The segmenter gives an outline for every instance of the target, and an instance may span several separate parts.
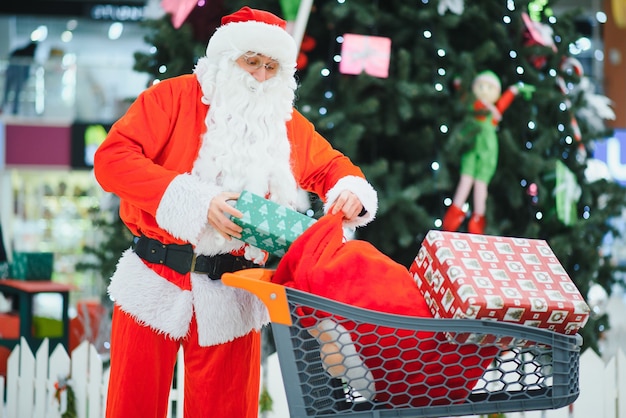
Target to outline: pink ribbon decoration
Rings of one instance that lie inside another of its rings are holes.
[[[390,59],[391,39],[384,37],[349,34],[344,34],[341,55],[341,60],[339,66],[339,71],[344,74],[348,74],[357,75],[364,72],[372,76],[382,78],[387,78],[388,74]]]
[[[172,23],[175,29],[180,28],[187,18],[191,12],[198,4],[202,0],[162,0],[161,6],[165,12],[172,15]]]

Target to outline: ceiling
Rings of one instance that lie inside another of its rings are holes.
[[[26,1],[4,0],[0,6],[0,14],[9,15],[30,14],[34,14],[42,16],[74,16],[76,17],[89,15],[89,10],[95,5],[109,5],[120,6],[143,7],[147,0],[45,0],[32,0]]]
[[[7,33],[8,45],[0,45],[0,54],[6,50],[12,49],[28,42],[31,32],[44,23],[48,29],[48,37],[46,42],[49,48],[71,49],[85,46],[93,50],[97,44],[97,50],[104,53],[110,48],[116,49],[126,42],[132,42],[134,48],[142,48],[142,42],[145,31],[138,22],[128,18],[124,23],[124,28],[120,39],[113,41],[108,38],[109,27],[113,21],[109,18],[95,19],[84,12],[82,16],[73,14],[63,16],[58,13],[64,10],[75,10],[79,7],[107,4],[113,6],[141,8],[143,16],[153,18],[163,14],[160,4],[160,0],[107,0],[103,2],[99,0],[67,0],[63,1],[47,0],[34,0],[30,2],[3,0],[0,6],[0,34]],[[556,14],[578,8],[589,11],[590,18],[602,7],[603,0],[552,0],[551,5]],[[68,28],[68,23],[77,25],[72,30],[73,36],[71,42],[63,42],[60,37]],[[55,5],[55,14],[46,15],[38,14],[27,14],[26,10],[42,13]],[[7,13],[15,9],[21,13]],[[126,16],[130,16],[128,10],[125,8]],[[38,9],[37,4],[44,5]],[[94,11],[90,8],[92,16]],[[112,9],[107,9],[110,14]]]

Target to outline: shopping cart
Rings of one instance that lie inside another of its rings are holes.
[[[579,358],[582,339],[579,335],[570,336],[522,325],[486,320],[458,319],[437,319],[392,315],[355,307],[270,282],[273,272],[269,269],[251,269],[222,275],[224,284],[249,290],[262,300],[268,308],[291,418],[327,416],[338,417],[443,417],[560,408],[573,403],[579,395]],[[323,334],[334,339],[336,352],[325,350],[326,337],[320,346],[320,323],[333,324],[324,328]]]

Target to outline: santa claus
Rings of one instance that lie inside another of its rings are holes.
[[[256,417],[258,408],[260,343],[259,330],[269,320],[264,305],[248,292],[221,284],[221,273],[263,264],[267,254],[240,241],[241,228],[229,218],[243,215],[232,206],[243,188],[290,207],[298,207],[299,189],[317,193],[325,202],[325,211],[342,214],[347,227],[363,226],[375,217],[378,197],[359,168],[322,138],[310,123],[293,108],[297,46],[285,29],[285,22],[272,14],[246,7],[223,19],[193,73],[162,81],[145,90],[114,125],[95,155],[95,176],[104,189],[121,197],[120,216],[136,238],[133,246],[122,255],[108,289],[115,304],[112,323],[110,376],[106,417],[166,417],[168,397],[178,350],[182,345],[185,356],[184,417]]]

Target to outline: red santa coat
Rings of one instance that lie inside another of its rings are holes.
[[[120,216],[134,235],[143,234],[167,244],[192,243],[198,254],[213,255],[232,251],[244,244],[236,240],[226,241],[208,226],[207,213],[211,199],[224,190],[192,172],[202,145],[202,137],[206,130],[205,120],[209,106],[202,103],[203,92],[195,75],[185,75],[160,82],[143,92],[120,120],[116,122],[95,155],[95,176],[104,190],[115,193],[121,200]],[[257,299],[246,292],[224,286],[218,281],[207,280],[206,276],[193,273],[175,283],[162,277],[150,268],[129,249],[123,255],[109,287],[109,293],[120,307],[141,322],[174,338],[181,338],[186,334],[194,308],[197,315],[201,345],[211,345],[226,342],[260,327],[268,321],[265,309]],[[372,220],[378,207],[376,193],[365,179],[361,170],[329,144],[300,113],[294,110],[291,120],[286,123],[289,143],[291,148],[290,161],[295,180],[302,189],[316,193],[327,202],[333,202],[342,190],[352,190],[359,198],[369,213],[354,222],[353,226],[360,226]]]

